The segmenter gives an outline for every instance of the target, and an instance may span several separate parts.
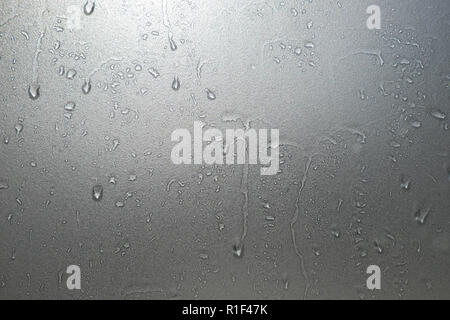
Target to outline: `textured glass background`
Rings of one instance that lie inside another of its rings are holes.
[[[313,0],[306,1],[188,0],[120,0],[74,1],[1,0],[0,11],[0,299],[44,298],[187,299],[373,299],[450,298],[450,134],[448,127],[450,88],[450,2],[446,0]],[[193,129],[193,121],[203,121],[207,127],[280,129],[280,172],[274,176],[260,176],[258,165],[176,166],[170,161],[171,133],[177,128]],[[82,290],[68,291],[66,268],[73,263],[82,267]],[[382,269],[382,290],[368,291],[366,268],[374,263]],[[382,30],[368,30],[366,8],[373,3],[381,7]]]

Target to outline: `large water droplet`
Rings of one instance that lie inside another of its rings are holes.
[[[28,91],[29,98],[33,100],[37,100],[40,96],[40,88],[39,84],[35,83],[29,86]]]
[[[92,87],[91,84],[90,80],[86,80],[83,84],[82,87],[82,91],[85,95],[89,94],[89,91],[90,93]]]
[[[24,127],[22,123],[19,123],[15,125],[15,130],[17,135],[18,135],[22,132]]]
[[[66,78],[70,80],[73,80],[75,77],[77,73],[76,70],[72,69],[71,69],[67,71]]]
[[[437,109],[433,109],[431,112],[431,115],[435,118],[439,120],[443,120],[446,119],[446,114],[441,111],[442,110]]]
[[[95,6],[95,1],[93,0],[87,0],[83,8],[83,12],[87,15],[89,16],[90,15],[94,12]]]

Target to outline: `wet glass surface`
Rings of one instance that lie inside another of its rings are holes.
[[[331,1],[163,0],[30,1],[2,0],[0,9],[0,299],[55,298],[174,299],[450,299],[450,133],[447,126],[450,109],[450,1],[377,1],[335,0]],[[279,151],[279,171],[273,175],[261,175],[261,164],[174,164],[172,133],[178,129],[194,130],[194,122],[201,122],[203,129],[279,130],[279,143],[269,145]],[[66,285],[69,265],[80,266],[82,290],[69,290]],[[381,291],[366,288],[368,266],[377,265],[381,271]],[[374,3],[381,8],[381,29],[369,29],[367,8]]]

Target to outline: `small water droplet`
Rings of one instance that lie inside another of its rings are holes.
[[[404,176],[401,176],[400,179],[400,185],[402,189],[408,191],[410,189],[411,185],[411,180],[408,178]]]
[[[114,139],[113,142],[112,152],[113,151],[115,151],[119,146],[120,145],[120,141],[118,139]]]
[[[156,77],[157,79],[160,75],[159,71],[152,67],[148,69],[148,71],[152,76],[152,77],[156,79]]]
[[[401,144],[396,141],[391,141],[390,145],[392,146],[390,147],[396,148],[400,148],[401,146]]]
[[[334,227],[331,232],[332,234],[336,239],[340,238],[340,231],[335,227]]]
[[[5,180],[0,178],[0,190],[4,190],[9,188],[8,182]]]
[[[124,203],[123,201],[117,201],[115,204],[116,207],[119,208],[123,208],[125,204]]]
[[[209,89],[206,89],[207,97],[210,100],[215,100],[216,98],[216,96],[214,92]]]
[[[243,248],[241,244],[239,243],[237,243],[233,245],[233,255],[238,258],[241,258],[243,255]]]
[[[383,248],[379,242],[378,240],[374,240],[373,244],[376,251],[380,254],[384,253],[383,252]]]
[[[418,128],[417,129],[421,127],[422,125],[423,124],[419,121],[415,120],[411,122],[411,126],[414,128]]]
[[[177,76],[175,77],[174,78],[172,84],[172,88],[174,91],[178,91],[180,89],[181,85],[179,78]]]
[[[92,192],[92,196],[94,201],[100,201],[102,199],[103,195],[103,186],[101,185],[95,185],[93,188]]]
[[[310,49],[314,49],[315,45],[313,42],[309,41],[307,41],[304,45],[305,48]]]
[[[75,110],[76,104],[73,102],[68,102],[64,107],[65,110],[71,112],[73,112]]]
[[[431,210],[431,208],[424,209],[420,208],[414,213],[414,219],[417,223],[421,225],[425,224],[427,218]]]
[[[169,40],[170,48],[172,51],[176,51],[178,47],[177,46],[173,38],[173,36],[172,32],[169,32],[168,36]]]
[[[203,260],[205,260],[209,259],[209,258],[208,254],[204,253],[202,253],[198,256]]]

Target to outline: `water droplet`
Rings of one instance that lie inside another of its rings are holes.
[[[65,67],[61,65],[59,68],[58,73],[61,77],[62,76],[65,74]]]
[[[65,110],[68,111],[73,112],[75,110],[76,104],[73,102],[68,102],[64,107]]]
[[[155,68],[152,67],[148,69],[148,71],[152,76],[152,77],[156,79],[157,78],[161,75],[160,74]]]
[[[115,151],[119,146],[120,145],[120,141],[118,139],[114,139],[113,142],[112,152],[113,151]]]
[[[307,41],[304,45],[305,48],[310,49],[314,49],[315,45],[313,42],[309,41]]]
[[[4,190],[9,188],[8,182],[5,180],[0,178],[0,190]]]
[[[414,213],[414,219],[417,223],[421,225],[425,224],[427,218],[431,210],[431,208],[424,209],[420,208]]]
[[[336,239],[340,238],[340,231],[336,229],[334,229],[333,231],[332,229],[332,234]]]
[[[209,259],[209,258],[208,254],[204,253],[202,253],[198,256],[203,260],[205,260]]]
[[[243,254],[243,248],[241,244],[239,243],[237,243],[233,245],[233,255],[238,258],[241,258]]]
[[[123,201],[117,201],[115,204],[116,207],[119,208],[123,208],[125,204],[124,203]]]
[[[433,109],[431,112],[431,115],[435,118],[439,120],[443,120],[446,119],[446,114],[441,111],[442,110],[437,109]]]
[[[103,195],[103,186],[101,185],[96,185],[93,187],[92,194],[93,200],[98,201],[100,201],[102,199]]]
[[[318,257],[321,255],[320,249],[316,246],[313,246],[312,249],[313,251],[315,256]]]
[[[209,89],[206,89],[207,97],[210,100],[215,100],[216,98],[216,96],[214,92]]]
[[[115,185],[116,183],[116,177],[115,176],[111,176],[109,180],[109,183]]]
[[[15,125],[15,130],[17,135],[18,135],[22,132],[24,127],[22,123],[19,123]]]
[[[423,124],[419,121],[415,120],[411,122],[411,126],[414,128],[420,128],[422,125]]]
[[[178,47],[177,46],[173,38],[173,36],[172,32],[169,32],[168,36],[169,40],[170,48],[172,51],[176,51]]]
[[[408,190],[410,189],[411,185],[411,180],[408,178],[404,176],[401,176],[400,179],[400,185],[402,189],[407,191]]]
[[[15,125],[14,128],[16,130],[16,134],[18,135],[22,133],[23,129],[23,124],[19,123]]]
[[[378,240],[374,240],[373,244],[376,251],[380,254],[384,253],[383,252],[383,248],[379,242]]]
[[[29,98],[33,100],[37,100],[40,96],[40,88],[39,84],[35,83],[29,86],[28,91]]]
[[[76,70],[72,69],[71,69],[67,71],[66,78],[70,80],[73,80],[75,77],[77,73]]]
[[[84,13],[89,16],[90,15],[94,12],[95,6],[95,1],[91,0],[87,0],[83,8]]]
[[[401,146],[401,144],[396,141],[391,141],[390,145],[392,146],[390,147],[396,148],[400,148]]]
[[[174,91],[178,91],[180,89],[181,85],[179,78],[177,76],[175,77],[174,78],[172,84],[172,88]]]
[[[91,84],[90,80],[87,80],[83,83],[82,88],[82,92],[86,95],[90,93],[92,87]]]

